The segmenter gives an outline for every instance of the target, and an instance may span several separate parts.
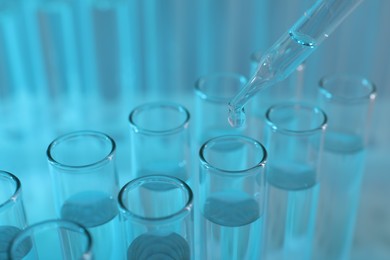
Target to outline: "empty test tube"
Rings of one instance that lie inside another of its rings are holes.
[[[166,102],[152,102],[143,104],[133,109],[129,116],[129,120],[131,128],[131,135],[132,179],[143,176],[152,175],[162,175],[173,176],[189,183],[191,181],[190,166],[191,162],[189,157],[191,152],[189,127],[190,115],[187,109],[183,106],[178,104]]]
[[[226,105],[233,96],[246,85],[247,79],[243,75],[235,73],[221,72],[204,76],[198,79],[195,84],[195,108],[196,112],[194,116],[195,118],[195,131],[196,145],[200,147],[205,142],[210,139],[221,135],[234,134],[244,134],[247,129],[235,129],[231,128],[225,118],[226,114]]]

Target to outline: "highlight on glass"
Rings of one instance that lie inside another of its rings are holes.
[[[264,169],[267,153],[263,145],[251,138],[238,135],[227,135],[210,139],[202,145],[199,155],[200,159],[199,186],[200,220],[200,259],[230,259],[234,260],[249,259],[259,259],[261,255],[263,219],[266,191]]]
[[[319,170],[323,147],[323,141],[327,123],[327,116],[320,108],[302,103],[293,102],[274,105],[267,110],[266,117],[267,123],[265,131],[265,145],[269,154],[267,165],[268,200],[265,216],[265,227],[264,238],[265,242],[264,253],[264,259],[312,259],[312,247],[315,225],[315,219],[320,185]]]
[[[92,238],[89,232],[82,226],[74,222],[63,220],[48,220],[37,223],[28,227],[19,233],[12,242],[9,248],[9,255],[12,260],[20,259],[27,260],[31,259],[82,260],[92,260]]]
[[[143,176],[154,175],[165,175],[175,177],[190,183],[191,151],[189,126],[190,118],[190,114],[186,108],[179,104],[164,102],[153,102],[143,104],[133,109],[129,116],[129,120],[131,128],[131,151],[132,173],[131,179]]]
[[[228,106],[229,112],[229,122],[234,127],[238,127],[245,122],[245,114],[243,108],[246,103],[257,93],[264,89],[284,80],[315,51],[320,44],[351,14],[353,10],[363,2],[363,0],[335,0],[331,1],[315,1],[311,7],[291,26],[289,30],[282,35],[269,49],[265,51],[254,74],[250,78],[247,85],[230,101]]]
[[[93,131],[79,131],[66,134],[57,138],[50,144],[47,150],[48,161],[56,197],[56,206],[58,217],[64,219],[74,221],[86,227],[92,234],[94,241],[94,259],[114,259],[121,256],[122,248],[122,238],[118,215],[117,196],[119,189],[118,179],[115,162],[115,155],[116,145],[113,139],[104,133]]]
[[[226,107],[231,98],[235,96],[245,85],[247,81],[246,77],[238,73],[220,72],[201,77],[196,81],[194,90],[195,94],[195,136],[196,142],[199,147],[208,139],[222,135],[233,134],[244,134],[246,130],[250,130],[250,128],[232,128],[227,121],[227,109]],[[248,125],[252,123],[249,121]]]
[[[376,97],[376,88],[373,82],[363,76],[339,73],[326,76],[319,81],[318,96],[318,101],[321,107],[325,110],[329,117],[329,125],[325,139],[323,162],[321,169],[322,174],[320,198],[317,216],[317,225],[315,238],[314,253],[315,259],[348,259],[351,251],[358,208],[359,204],[362,181],[364,175],[369,133],[374,102]]]
[[[173,259],[177,260],[188,259],[194,259],[193,193],[190,187],[183,181],[174,177],[158,175],[152,175],[137,178],[126,184],[121,190],[118,197],[120,208],[120,215],[125,230],[127,259],[132,260],[165,259]]]
[[[27,226],[26,216],[24,207],[23,203],[22,194],[21,183],[19,179],[14,175],[8,172],[0,170],[0,259],[8,259],[8,249],[11,243],[11,242],[18,233]],[[30,249],[26,247],[26,252]]]

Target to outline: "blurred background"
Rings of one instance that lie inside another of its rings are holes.
[[[129,167],[129,136],[128,113],[137,105],[146,101],[159,100],[174,101],[185,104],[193,114],[193,91],[195,79],[207,74],[224,71],[235,72],[250,76],[250,57],[253,52],[267,50],[316,0],[71,0],[0,0],[0,168],[13,173],[21,179],[29,222],[33,223],[54,216],[50,178],[46,161],[46,148],[53,139],[62,134],[72,131],[86,129],[102,131],[112,136],[118,144],[117,159],[121,183],[125,182]],[[314,97],[320,77],[337,72],[343,72],[364,75],[376,84],[378,93],[371,128],[370,147],[352,256],[353,259],[390,259],[390,232],[389,175],[390,163],[388,159],[390,140],[389,100],[390,96],[390,0],[367,0],[307,59],[303,85],[305,99],[309,100]]]

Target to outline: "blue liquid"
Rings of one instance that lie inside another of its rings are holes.
[[[220,192],[212,194],[206,201],[203,210],[201,218],[201,243],[203,248],[201,250],[203,255],[201,259],[227,259],[231,260],[254,259],[258,259],[261,245],[262,221],[260,214],[259,205],[257,201],[244,192],[235,192]]]
[[[361,184],[364,171],[365,155],[365,150],[363,144],[363,140],[357,136],[328,132],[325,141],[325,148],[323,154],[322,178],[321,185],[320,201],[319,202],[314,255],[315,259],[348,259],[353,237],[360,195]]]
[[[265,238],[266,243],[265,250],[265,259],[310,259],[313,236],[314,236],[315,220],[319,188],[319,186],[316,182],[316,171],[310,167],[306,167],[302,165],[287,164],[276,167],[269,167],[267,180],[269,184],[268,197],[268,202],[265,221]]]
[[[19,228],[12,226],[0,226],[0,260],[7,260],[9,259],[8,254],[8,250],[11,243],[15,236],[21,231]],[[31,249],[32,245],[30,240],[24,240],[26,241],[21,243],[17,250],[16,256],[21,258],[28,254]]]
[[[146,233],[136,238],[131,244],[128,249],[127,254],[127,260],[150,260],[154,259],[159,260],[190,260],[191,258],[190,248],[187,242],[184,238],[179,235],[175,233],[166,234],[150,233]]]
[[[63,205],[61,209],[61,218],[74,221],[88,228],[93,238],[93,247],[94,259],[120,259],[122,249],[122,235],[119,229],[120,227],[116,200],[101,192],[92,191],[79,193],[69,198]]]
[[[289,164],[280,164],[274,167],[270,166],[268,172],[267,179],[268,183],[275,187],[285,190],[293,191],[294,190],[304,190],[309,189],[315,185],[317,176],[316,172],[313,168],[300,164],[287,163]]]
[[[302,34],[296,31],[292,30],[290,32],[282,36],[264,55],[260,60],[259,65],[255,73],[252,78],[247,84],[229,103],[229,113],[228,118],[229,124],[233,127],[240,127],[244,125],[246,119],[245,112],[243,108],[246,103],[256,94],[264,88],[271,86],[278,82],[283,80],[293,72],[317,47],[317,43],[314,39],[307,35]]]

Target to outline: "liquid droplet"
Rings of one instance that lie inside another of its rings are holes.
[[[235,128],[243,127],[245,124],[246,119],[245,112],[243,107],[241,108],[236,109],[229,107],[229,110],[228,121],[231,126]]]

